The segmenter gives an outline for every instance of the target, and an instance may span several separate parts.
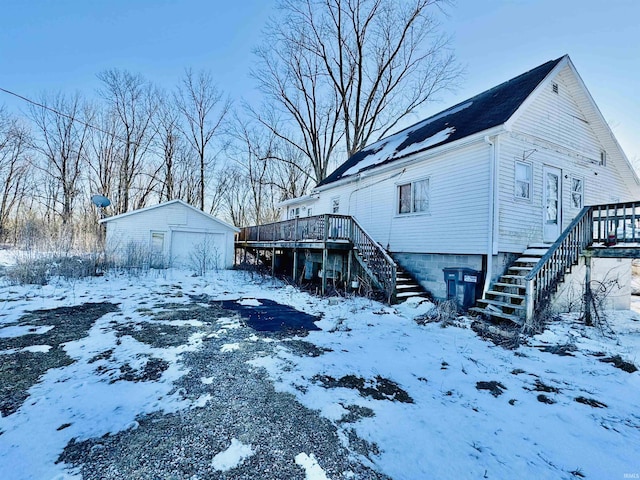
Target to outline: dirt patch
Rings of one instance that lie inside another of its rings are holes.
[[[618,368],[626,372],[631,373],[638,371],[638,368],[633,364],[622,359],[620,355],[616,355],[616,356],[604,358],[600,359],[600,361],[606,363],[610,363],[614,365],[614,367]]]
[[[481,381],[476,383],[476,390],[487,390],[495,397],[499,396],[507,389],[504,385],[499,382],[495,381]]]
[[[608,408],[607,405],[602,402],[598,401],[597,400],[581,396],[574,399],[576,402],[590,406],[594,408]]]
[[[371,380],[366,380],[363,378],[352,375],[347,375],[337,379],[327,375],[315,375],[312,380],[319,383],[326,388],[346,388],[358,390],[361,396],[366,397],[370,397],[376,400],[382,400],[397,401],[403,403],[414,403],[412,398],[394,382],[388,379],[378,376]]]
[[[524,388],[528,390],[543,392],[550,393],[559,393],[560,391],[558,388],[548,385],[545,384],[538,379],[536,379],[533,388],[523,387]]]
[[[561,356],[574,356],[573,352],[577,351],[577,347],[573,344],[561,344],[559,345],[553,345],[537,346],[541,351],[554,354]]]
[[[554,400],[543,394],[539,394],[537,397],[537,400],[542,403],[548,404],[552,404],[556,403],[555,400]]]
[[[117,304],[107,303],[91,303],[70,307],[63,307],[47,310],[36,310],[25,315],[15,322],[4,326],[54,327],[42,334],[32,333],[11,338],[0,338],[0,350],[17,350],[10,354],[3,354],[0,369],[0,412],[3,417],[15,412],[27,398],[29,390],[48,369],[63,367],[74,362],[64,351],[61,344],[85,337],[97,319],[104,315],[118,310]],[[21,349],[43,345],[51,347],[48,351],[29,352]]]

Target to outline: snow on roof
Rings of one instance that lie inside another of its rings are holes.
[[[317,186],[326,185],[341,179],[400,159],[412,154],[461,139],[503,124],[512,116],[533,91],[566,56],[548,62],[439,113],[419,122],[412,126],[378,141],[357,152]]]

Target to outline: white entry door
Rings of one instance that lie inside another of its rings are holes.
[[[561,184],[562,174],[561,170],[553,167],[545,166],[543,168],[543,238],[545,242],[555,242],[561,233],[562,217],[562,199]]]

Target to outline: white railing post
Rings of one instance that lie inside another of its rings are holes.
[[[525,300],[526,307],[526,311],[525,324],[529,324],[532,322],[534,314],[534,280],[532,279],[526,281]]]

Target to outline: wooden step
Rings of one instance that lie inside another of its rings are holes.
[[[485,293],[489,295],[501,296],[524,301],[525,297],[524,295],[505,292],[501,291],[490,290]]]
[[[518,258],[515,263],[538,263],[540,259],[539,257],[530,257],[524,256],[519,258]]]
[[[485,309],[478,307],[472,307],[468,310],[484,315],[497,318],[509,320],[521,326],[524,322],[523,318],[516,315],[508,314],[501,311],[493,311]]]
[[[523,280],[525,279],[525,275],[519,274],[504,274],[506,275],[502,275],[501,279],[521,280]]]
[[[526,286],[521,284],[509,283],[497,282],[493,284],[493,286],[500,287],[506,287],[504,288],[511,287],[516,288],[522,290],[526,289]],[[511,276],[511,278],[518,279],[522,279],[525,277],[515,276]]]
[[[534,257],[540,258],[541,257],[545,254],[547,253],[548,249],[529,248],[523,252],[523,256]]]
[[[527,272],[532,270],[534,268],[531,266],[526,267],[522,266],[511,266],[510,268],[509,266],[509,271],[513,270],[519,272]]]
[[[526,307],[525,305],[521,304],[514,304],[506,302],[501,302],[496,300],[486,299],[480,299],[479,298],[478,303],[483,303],[488,305],[492,305],[498,307],[504,307],[514,309],[525,309]]]
[[[535,243],[528,245],[529,250],[530,249],[544,249],[548,250],[552,245],[553,244],[539,243]]]

